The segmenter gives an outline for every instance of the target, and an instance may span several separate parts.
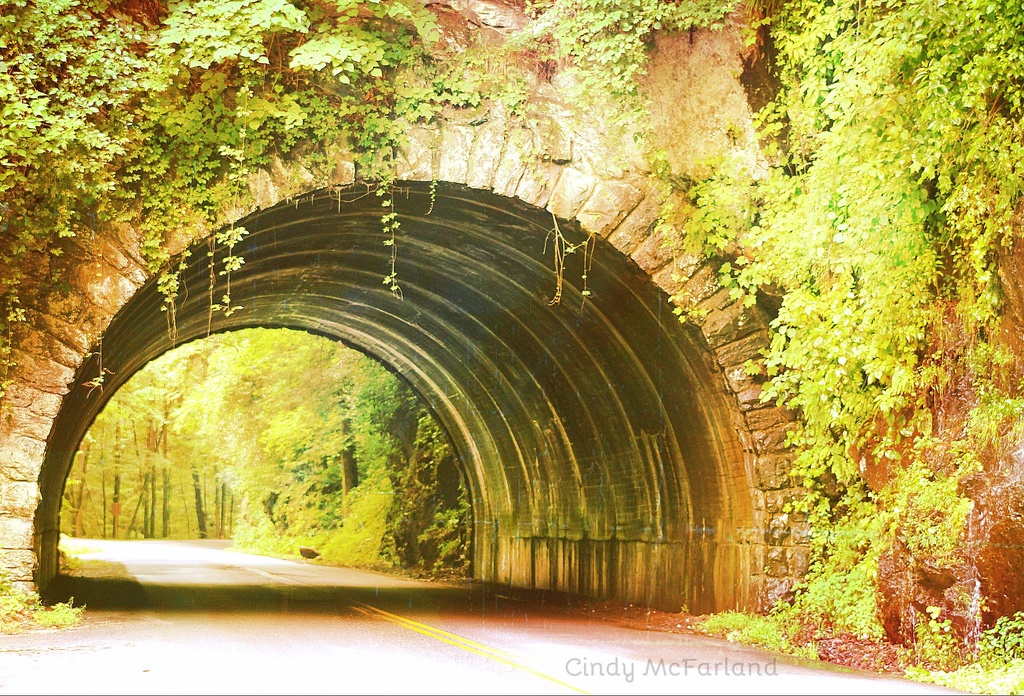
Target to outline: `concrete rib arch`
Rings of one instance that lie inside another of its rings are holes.
[[[747,532],[760,525],[728,399],[699,330],[676,321],[667,297],[633,261],[599,238],[588,280],[593,296],[582,302],[579,268],[569,268],[561,306],[548,306],[555,281],[545,240],[551,226],[551,214],[520,201],[444,183],[438,185],[437,202],[429,216],[430,183],[402,182],[396,200],[402,225],[398,268],[405,299],[395,300],[381,281],[391,249],[381,244],[379,200],[360,187],[314,194],[255,213],[240,221],[250,232],[241,249],[247,263],[232,278],[234,302],[245,307],[229,317],[215,313],[212,331],[261,326],[300,328],[342,340],[386,362],[425,398],[451,436],[474,493],[476,576],[481,579],[704,611],[757,604],[758,545]],[[53,573],[61,492],[75,447],[108,396],[140,367],[172,346],[152,279],[123,306],[103,336],[103,365],[112,371],[103,394],[83,386],[97,368],[94,356],[81,366],[50,433],[40,479],[41,502],[35,524],[42,582]],[[207,333],[206,255],[196,252],[186,278],[190,293],[177,310],[179,342]]]

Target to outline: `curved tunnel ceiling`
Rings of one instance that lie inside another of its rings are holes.
[[[474,501],[475,573],[483,578],[512,578],[517,560],[507,557],[524,540],[669,544],[682,549],[677,572],[707,576],[687,579],[690,594],[712,591],[716,563],[707,535],[750,523],[752,506],[726,404],[707,367],[706,348],[698,332],[677,322],[665,295],[633,261],[599,238],[588,275],[590,298],[581,295],[582,252],[569,255],[561,305],[548,304],[555,289],[549,213],[510,198],[441,183],[432,210],[430,184],[401,183],[394,198],[401,225],[397,246],[402,300],[392,296],[382,278],[389,272],[391,248],[382,242],[380,198],[360,187],[311,195],[258,212],[240,221],[250,233],[236,250],[246,262],[231,278],[233,304],[243,307],[229,316],[210,310],[208,242],[193,248],[176,313],[178,344],[218,331],[260,326],[303,329],[341,340],[375,357],[409,381],[442,422],[467,473]],[[58,529],[60,498],[75,449],[106,400],[138,369],[173,346],[155,281],[150,281],[123,307],[102,339],[103,366],[111,371],[102,391],[83,384],[99,372],[95,356],[83,366],[52,430],[41,480],[43,502],[37,527],[44,534]],[[628,563],[622,545],[599,554],[608,574]],[[551,559],[553,578],[582,551],[561,549],[566,560]],[[225,278],[217,275],[214,302],[223,296]],[[567,590],[587,583],[562,582]],[[214,254],[220,269],[224,251]]]

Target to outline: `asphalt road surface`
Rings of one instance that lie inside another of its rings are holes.
[[[386,693],[491,694],[514,693],[700,693],[815,694],[944,692],[930,686],[787,658],[707,638],[628,629],[566,609],[564,602],[467,583],[418,582],[375,573],[247,555],[229,550],[226,542],[75,541],[95,550],[80,557],[106,563],[87,566],[116,570],[112,577],[60,578],[53,589],[89,606],[82,626],[70,630],[30,632],[0,638],[0,692],[86,694],[237,693],[241,694]]]

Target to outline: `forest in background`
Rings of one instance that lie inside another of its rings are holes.
[[[425,574],[465,573],[468,562],[469,498],[451,448],[431,414],[410,388],[374,361],[340,343],[296,331],[255,329],[216,335],[178,347],[148,364],[115,394],[93,424],[76,455],[63,497],[62,531],[68,535],[110,538],[233,538],[237,547],[269,554],[295,554],[299,546],[314,546],[327,561],[365,567],[402,568]]]

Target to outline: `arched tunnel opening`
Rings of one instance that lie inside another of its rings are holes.
[[[61,498],[78,444],[110,396],[146,363],[175,346],[212,333],[255,327],[300,329],[344,342],[386,364],[421,396],[442,425],[465,472],[473,503],[473,576],[480,580],[701,612],[756,605],[753,577],[754,549],[744,531],[754,528],[751,490],[738,437],[731,426],[730,407],[699,331],[678,322],[666,295],[633,261],[600,238],[593,240],[592,252],[566,255],[560,304],[551,303],[557,284],[551,235],[556,223],[550,213],[522,202],[456,185],[399,182],[393,194],[400,227],[395,247],[383,243],[381,199],[362,186],[321,191],[255,213],[238,222],[249,232],[235,250],[245,263],[230,274],[232,312],[211,310],[224,294],[227,278],[220,274],[226,252],[205,241],[193,247],[174,314],[176,330],[171,333],[156,279],[143,286],[122,308],[77,376],[51,431],[40,479],[41,501],[36,517],[37,583],[43,587],[56,574]],[[586,240],[570,221],[558,220],[557,227],[573,245]],[[400,298],[385,284],[395,250]]]
[[[459,579],[468,574],[471,504],[462,469],[443,431],[425,403],[400,378],[369,357],[329,339],[304,332],[281,329],[249,329],[219,333],[181,345],[148,363],[117,390],[91,425],[79,447],[65,485],[61,513],[62,551],[90,550],[89,539],[231,540],[233,551],[310,558],[332,565],[397,571],[428,579]]]

